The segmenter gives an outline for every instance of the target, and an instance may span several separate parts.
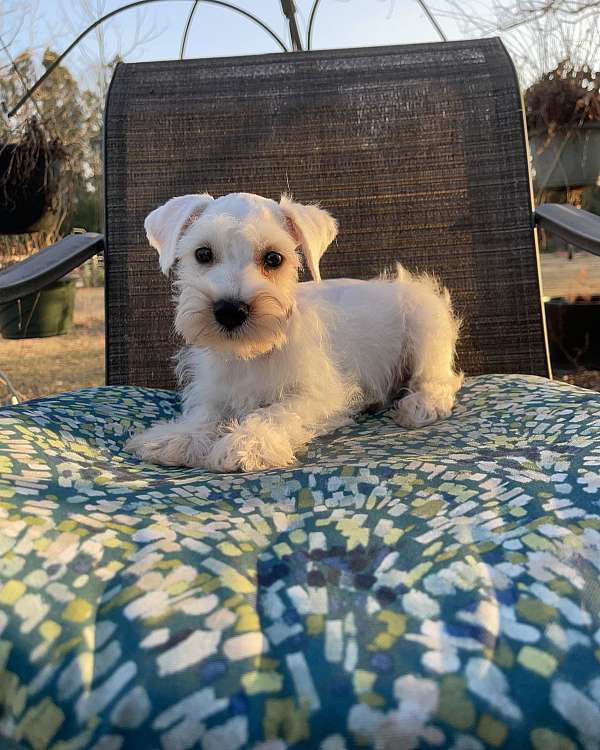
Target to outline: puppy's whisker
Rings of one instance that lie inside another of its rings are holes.
[[[254,298],[253,305],[258,305],[265,304],[269,303],[277,305],[283,311],[285,311],[285,307],[281,300],[273,295],[266,292],[259,292]]]

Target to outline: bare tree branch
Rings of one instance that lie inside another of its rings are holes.
[[[540,16],[550,13],[556,13],[558,12],[572,15],[576,15],[600,8],[600,0],[526,0],[522,4],[524,13],[532,14]]]
[[[555,69],[560,62],[568,60],[578,66],[588,65],[595,70],[600,66],[600,12],[596,11],[581,15],[569,15],[548,6],[557,6],[564,0],[467,0],[442,0],[446,5],[436,8],[438,16],[453,19],[465,36],[501,36],[512,56],[520,75],[522,86],[527,87],[547,73]],[[534,3],[540,6],[543,2],[549,9],[543,13],[534,13]],[[600,0],[592,0],[600,6]],[[588,0],[576,0],[583,3]]]
[[[136,9],[133,37],[127,46],[124,45],[119,23],[109,21],[96,27],[93,32],[93,40],[84,40],[80,43],[78,51],[100,97],[104,99],[111,78],[115,60],[122,60],[160,36],[166,28],[159,28],[154,19],[150,20],[145,10]],[[63,0],[64,17],[68,20],[69,35],[73,36],[108,12],[107,0],[78,0],[78,4],[68,1],[68,13]]]

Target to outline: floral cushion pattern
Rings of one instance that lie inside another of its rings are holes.
[[[527,748],[563,750],[600,747],[600,395],[532,376],[485,376],[467,380],[452,418],[428,428],[410,431],[399,428],[383,413],[362,416],[357,423],[313,442],[294,468],[251,474],[223,475],[143,464],[122,449],[130,431],[177,415],[180,401],[175,393],[129,387],[91,388],[0,410],[0,747],[114,750],[213,750],[311,748],[318,750],[433,748]]]

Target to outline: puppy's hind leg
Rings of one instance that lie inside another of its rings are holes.
[[[454,370],[455,349],[460,322],[453,312],[449,292],[439,287],[435,280],[428,276],[408,277],[404,271],[404,279],[399,282],[406,322],[409,349],[406,353],[406,363],[410,372],[407,395],[395,402],[392,418],[403,427],[422,427],[449,416],[454,405],[455,395],[463,383],[463,374]]]

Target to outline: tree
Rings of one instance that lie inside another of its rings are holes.
[[[120,32],[119,17],[101,24],[96,27],[88,38],[84,39],[77,48],[85,69],[85,75],[91,79],[91,87],[104,102],[113,71],[117,63],[128,58],[137,50],[153,40],[165,30],[159,30],[154,22],[148,18],[146,11],[138,8],[135,12],[136,17],[132,38],[125,42]],[[66,8],[63,3],[64,17],[71,34],[74,37],[110,10],[107,0],[79,0],[76,4],[69,1]]]
[[[145,10],[137,8],[132,37],[125,42],[122,36],[119,23],[110,21],[98,25],[89,37],[83,40],[77,47],[80,61],[77,67],[79,79],[89,81],[89,86],[81,93],[87,118],[85,129],[88,139],[85,156],[86,180],[78,194],[78,200],[65,228],[84,227],[89,230],[101,231],[101,200],[103,172],[102,155],[103,122],[102,115],[110,80],[117,65],[145,44],[156,38],[163,31],[157,29],[156,24],[148,18]],[[106,14],[109,9],[107,0],[80,0],[63,5],[64,17],[72,37],[76,37],[81,31]]]

